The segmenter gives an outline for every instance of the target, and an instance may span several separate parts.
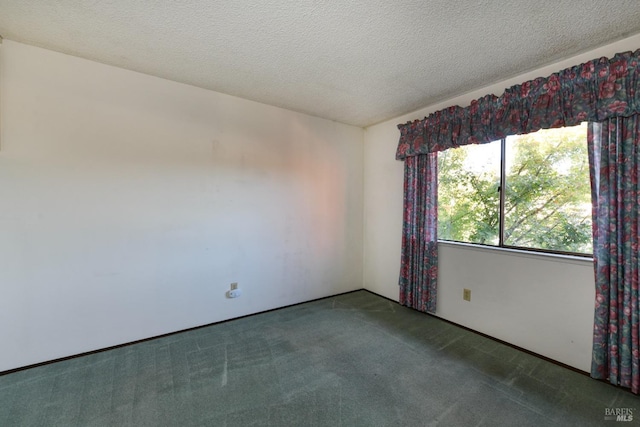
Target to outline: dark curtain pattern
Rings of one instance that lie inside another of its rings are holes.
[[[404,208],[402,242],[401,267],[399,282],[400,288],[400,304],[425,312],[435,313],[436,307],[437,272],[437,153],[432,153],[405,159],[404,192]]]
[[[590,123],[588,141],[593,207],[594,261],[595,265],[596,295],[592,365],[591,377],[607,380],[616,385],[631,388],[632,392],[638,394],[640,386],[639,309],[638,289],[640,269],[638,251],[640,240],[638,236],[640,193],[638,178],[640,171],[640,114],[625,118],[613,118],[600,123]]]
[[[398,125],[401,134],[395,158],[405,161],[405,190],[400,302],[423,311],[435,311],[437,263],[437,152],[469,144],[487,143],[510,135],[531,133],[543,129],[577,125],[585,121],[591,122],[588,141],[593,203],[594,265],[596,285],[596,299],[592,367],[592,376],[625,387],[638,394],[640,387],[639,309],[638,284],[640,275],[638,226],[640,150],[640,49],[633,52],[620,53],[611,58],[600,58],[561,71],[545,78],[538,78],[509,88],[499,97],[491,95],[475,100],[466,108],[455,106],[436,112],[423,119]]]
[[[538,78],[507,89],[502,96],[489,95],[473,101],[465,108],[454,106],[434,113],[423,119],[399,125],[401,135],[396,154],[398,160],[417,155],[440,151],[459,146],[470,144],[487,143],[510,135],[530,133],[542,129],[577,125],[584,121],[601,121],[614,117],[640,113],[640,93],[638,89],[640,80],[639,51],[620,53],[610,59],[602,58],[569,68],[545,78]]]

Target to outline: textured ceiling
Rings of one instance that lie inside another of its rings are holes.
[[[256,2],[237,0],[0,0],[0,34],[6,38],[193,85],[358,126],[370,125],[640,32],[640,0],[513,0],[507,1],[421,0],[271,0]]]

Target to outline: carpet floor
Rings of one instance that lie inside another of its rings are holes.
[[[640,397],[448,323],[400,306],[366,291],[357,291],[59,362],[0,376],[0,426],[409,426],[594,426],[618,424],[605,419],[609,409],[631,408],[640,420]],[[624,424],[635,425],[639,419]]]

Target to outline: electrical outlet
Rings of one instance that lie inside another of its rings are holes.
[[[230,284],[230,288],[226,293],[227,298],[236,298],[240,296],[241,294],[241,289],[239,289],[238,284],[237,282],[234,282]]]
[[[463,299],[466,301],[471,301],[471,290],[469,289],[463,289]]]

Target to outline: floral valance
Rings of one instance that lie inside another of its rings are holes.
[[[508,88],[499,98],[492,94],[473,101],[465,108],[454,106],[436,112],[423,119],[398,125],[401,135],[395,158],[400,160],[410,156],[429,153],[469,144],[487,143],[510,135],[530,133],[542,129],[577,125],[584,121],[600,121],[617,116],[629,116],[640,112],[640,48],[634,52],[617,53],[612,59],[600,58],[564,70],[545,78],[539,78]]]

